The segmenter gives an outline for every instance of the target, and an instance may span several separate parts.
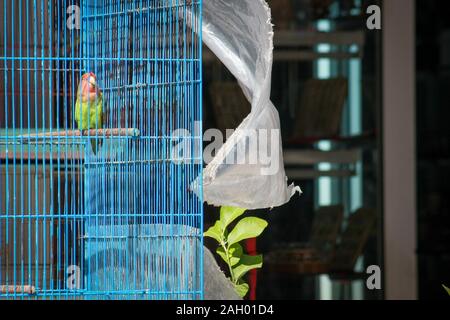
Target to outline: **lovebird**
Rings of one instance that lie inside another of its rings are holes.
[[[103,124],[102,122],[103,112],[103,95],[97,84],[97,76],[91,72],[83,75],[78,87],[77,98],[75,108],[75,118],[79,130],[83,133],[83,131],[91,129],[101,129]],[[91,144],[94,155],[96,154],[101,143],[96,139],[91,139]]]

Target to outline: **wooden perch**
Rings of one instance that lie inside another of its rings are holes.
[[[18,136],[19,139],[31,139],[54,138],[79,137],[86,136],[97,137],[138,137],[140,134],[140,130],[133,128],[125,128],[123,129],[116,128],[112,129],[100,129],[82,130],[84,131],[76,130],[59,131],[51,132],[47,132],[35,134],[31,134],[23,135]]]
[[[0,285],[0,293],[3,294],[35,294],[36,292],[36,290],[34,286],[27,285],[21,286],[4,285]]]

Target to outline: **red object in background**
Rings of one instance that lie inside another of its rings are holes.
[[[254,269],[249,272],[249,300],[253,301],[256,300],[257,275],[257,269]],[[245,245],[247,253],[252,256],[257,255],[257,244],[256,239],[257,238],[247,239]]]

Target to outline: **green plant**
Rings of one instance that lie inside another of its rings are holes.
[[[231,280],[234,286],[236,291],[241,297],[245,297],[249,289],[249,285],[243,280],[243,276],[252,269],[261,268],[263,263],[263,259],[262,255],[252,256],[244,254],[242,245],[239,243],[245,239],[256,238],[264,231],[268,224],[265,220],[255,217],[245,217],[240,220],[230,232],[228,229],[230,224],[245,213],[246,209],[227,207],[220,208],[220,219],[210,228],[204,234],[205,237],[209,237],[214,239],[220,244],[216,252],[225,262],[228,266]]]
[[[450,288],[449,288],[444,285],[442,285],[443,287],[450,296]]]

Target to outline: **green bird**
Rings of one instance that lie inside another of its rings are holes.
[[[75,119],[82,136],[86,130],[93,129],[101,129],[103,124],[102,122],[103,114],[103,96],[97,84],[97,76],[91,72],[83,75],[78,88],[75,110]],[[92,138],[91,141],[92,150],[95,155],[101,142],[96,139]]]

